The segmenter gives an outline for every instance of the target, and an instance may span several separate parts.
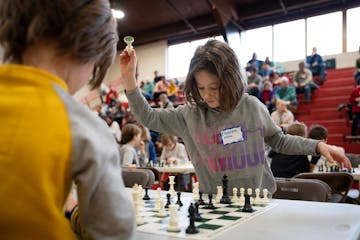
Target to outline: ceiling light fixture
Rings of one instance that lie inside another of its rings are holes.
[[[111,9],[112,11],[113,17],[117,19],[121,19],[124,18],[125,15],[123,11],[119,10]]]

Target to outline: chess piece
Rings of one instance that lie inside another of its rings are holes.
[[[169,193],[168,192],[166,196],[167,198],[167,204],[166,202],[165,208],[169,208],[169,206],[171,203],[171,194]]]
[[[203,199],[203,193],[201,192],[199,192],[199,202],[198,200],[200,206],[201,205],[205,205],[205,203]]]
[[[268,204],[269,202],[268,194],[268,190],[266,188],[264,189],[263,190],[263,199],[262,200],[263,204]]]
[[[260,205],[262,203],[262,199],[260,197],[260,190],[261,189],[257,188],[255,190],[255,195],[254,204],[256,205]]]
[[[171,204],[169,207],[170,215],[169,224],[167,230],[167,231],[172,232],[180,232],[180,230],[178,218],[178,206],[176,205]]]
[[[177,192],[177,196],[178,198],[176,204],[180,206],[178,207],[182,207],[183,206],[183,202],[182,204],[180,197],[181,199],[181,192]]]
[[[231,201],[234,202],[238,202],[238,196],[237,195],[238,189],[234,187],[233,190],[233,195]]]
[[[160,206],[161,192],[161,188],[157,188],[157,195],[155,199],[155,202],[153,211],[158,212],[160,210]]]
[[[244,212],[252,213],[253,211],[250,200],[250,196],[247,194],[245,194],[245,202],[244,206],[242,210]]]
[[[167,216],[167,214],[165,210],[164,205],[163,199],[160,199],[159,204],[159,208],[160,208],[158,212],[158,213],[155,214],[155,216],[159,217],[163,217],[162,218]]]
[[[228,187],[228,182],[227,175],[224,175],[222,181],[223,184],[222,189],[222,196],[220,200],[220,203],[225,204],[230,204],[231,202],[230,198],[227,191]]]
[[[146,186],[145,191],[145,195],[143,196],[143,200],[150,200],[150,198],[148,194],[148,189]]]
[[[195,221],[201,221],[202,219],[202,218],[199,212],[199,202],[196,202],[195,205],[195,210],[196,208],[195,215]]]
[[[247,194],[249,195],[251,204],[253,204],[253,200],[254,200],[252,196],[253,192],[252,194],[252,189],[250,188],[247,189]]]
[[[188,213],[189,211],[189,217],[190,223],[188,227],[186,229],[186,233],[191,234],[195,234],[199,232],[198,228],[195,225],[195,212],[196,210],[193,204],[192,202],[189,207]]]
[[[240,188],[240,194],[239,201],[240,205],[244,205],[245,203],[245,199],[244,195],[245,193],[245,189],[244,188]]]
[[[132,192],[133,201],[135,214],[135,217],[137,225],[142,225],[144,223],[142,217],[140,213],[140,202],[139,204],[137,197],[138,199],[138,194],[137,190],[136,190]]]
[[[176,177],[174,176],[169,176],[169,183],[170,185],[169,192],[171,195],[171,197],[174,197],[176,194],[174,187],[175,183],[174,178]]]
[[[215,209],[217,208],[213,205],[212,200],[212,194],[210,194],[212,193],[208,194],[209,202],[206,206],[205,208],[208,209]]]
[[[131,36],[125,36],[123,40],[124,40],[124,41],[127,45],[125,49],[128,53],[129,55],[133,49],[132,43],[134,42],[134,38]]]
[[[217,186],[217,191],[216,195],[215,200],[216,203],[220,203],[221,198],[222,198],[223,193],[222,190],[223,192],[222,186]]]
[[[193,192],[193,198],[195,201],[199,200],[199,183],[197,182],[193,184],[193,189],[192,194]]]

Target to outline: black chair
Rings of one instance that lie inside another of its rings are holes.
[[[347,201],[347,195],[349,190],[350,190],[353,180],[353,178],[351,174],[343,172],[326,172],[322,173],[301,173],[293,177],[295,178],[308,179],[317,179],[322,181],[326,183],[330,186],[331,190],[331,197],[330,202],[343,203]]]
[[[273,198],[280,199],[300,200],[309,201],[328,202],[331,196],[331,189],[328,184],[320,180],[314,179],[285,178],[275,178],[277,187],[277,191],[273,194]]]

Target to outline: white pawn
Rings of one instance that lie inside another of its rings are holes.
[[[167,230],[167,231],[172,232],[180,232],[180,229],[178,219],[178,205],[173,205],[172,203],[169,207],[170,215],[169,224]]]
[[[217,186],[217,192],[215,200],[216,203],[219,203],[223,195],[223,191],[222,186]]]
[[[197,201],[198,200],[200,199],[199,192],[199,182],[197,182],[193,184],[193,192],[192,190],[193,196],[193,200]]]
[[[239,201],[240,205],[244,205],[245,203],[245,196],[244,198],[245,189],[244,188],[240,188],[240,194]]]
[[[176,192],[174,188],[175,181],[174,180],[175,176],[169,176],[169,183],[170,185],[169,192],[171,196],[171,198],[175,196],[176,194]]]
[[[164,203],[163,199],[160,199],[159,204],[159,208],[160,208],[158,212],[159,213],[154,214],[158,217],[166,217],[167,215],[167,214],[164,207]]]
[[[263,204],[268,204],[269,202],[268,194],[268,190],[266,188],[264,189],[263,190],[263,199],[262,200]]]
[[[250,203],[253,204],[254,200],[254,198],[252,196],[252,189],[250,188],[247,189],[247,194],[249,195],[250,199]]]
[[[155,203],[154,206],[153,211],[158,212],[160,210],[160,206],[161,192],[161,188],[157,188],[157,195],[155,199]]]
[[[238,196],[237,195],[238,189],[234,187],[233,190],[233,195],[231,201],[234,202],[238,202]]]
[[[134,42],[134,38],[131,36],[125,36],[123,40],[124,40],[124,41],[127,45],[125,49],[126,49],[126,51],[130,54],[133,49],[132,43]]]
[[[143,220],[140,213],[139,208],[139,203],[137,197],[138,199],[138,193],[137,191],[133,191],[132,193],[134,208],[135,212],[136,220],[137,225],[141,225],[143,224]]]
[[[254,204],[256,205],[260,205],[262,203],[262,199],[260,197],[260,190],[261,189],[257,188],[255,190],[255,195]]]

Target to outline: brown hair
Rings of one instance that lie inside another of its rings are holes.
[[[178,137],[165,134],[162,134],[161,137],[161,143],[165,146],[170,142],[176,143],[177,142],[177,138]]]
[[[309,130],[308,137],[312,139],[321,140],[326,140],[328,136],[328,133],[327,128],[321,125],[312,125]]]
[[[12,0],[0,0],[0,43],[4,48],[4,53],[3,60],[9,62],[22,63],[22,58],[25,50],[30,46],[40,42],[47,42],[54,43],[57,51],[59,55],[69,56],[81,63],[95,62],[93,74],[90,84],[93,89],[99,87],[105,75],[107,70],[114,60],[116,53],[116,46],[118,39],[116,29],[116,24],[111,11],[109,1],[105,0],[44,0],[34,1]]]
[[[122,138],[121,140],[123,144],[125,144],[131,141],[134,137],[140,133],[141,133],[141,129],[135,124],[125,124],[122,130]]]
[[[140,128],[142,133],[141,136],[141,137],[143,141],[147,141],[151,140],[150,132],[148,128],[138,123],[135,124]]]
[[[190,63],[189,71],[186,79],[184,92],[187,100],[190,104],[197,106],[203,104],[203,100],[200,95],[195,79],[195,74],[200,71],[206,71],[216,76],[220,81],[219,95],[222,97],[219,108],[223,111],[230,111],[234,109],[238,103],[244,92],[245,86],[242,75],[240,71],[240,66],[234,51],[226,44],[216,40],[210,40],[203,46],[198,47]]]
[[[287,127],[286,132],[286,133],[290,135],[294,135],[304,137],[306,137],[306,132],[307,132],[306,128],[307,128],[305,124],[301,122],[295,121]]]

